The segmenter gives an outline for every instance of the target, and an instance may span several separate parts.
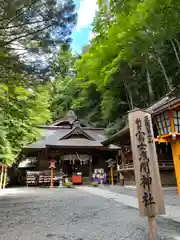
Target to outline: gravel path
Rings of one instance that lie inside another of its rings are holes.
[[[0,196],[0,239],[3,240],[126,240],[144,240],[148,239],[147,234],[147,219],[139,217],[138,211],[136,209],[128,207],[117,202],[112,199],[108,199],[85,192],[78,189],[56,189],[52,192],[48,189],[31,189],[29,188],[19,195],[5,196]],[[163,218],[158,218],[158,233],[157,240],[161,239],[168,240],[180,240],[180,224]]]

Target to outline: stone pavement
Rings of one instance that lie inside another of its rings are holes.
[[[175,206],[179,206],[180,208],[180,197],[178,195],[177,188],[175,187],[171,187],[167,188],[163,188],[164,196],[165,203],[168,204]],[[112,186],[113,185],[103,185],[99,187],[110,189],[109,190],[113,192],[122,194],[130,196],[137,197],[136,188],[135,186],[124,186],[124,187],[116,185]]]
[[[10,196],[18,194],[23,194],[27,193],[26,188],[7,188],[5,189],[0,189],[0,197],[3,196]]]
[[[57,188],[52,191],[47,188],[33,188],[7,189],[5,193],[0,196],[0,240],[148,240],[148,229],[147,218],[140,217],[136,208],[123,204],[117,198],[117,194],[105,189],[86,187],[71,189]],[[157,236],[156,240],[180,240],[180,224],[167,218],[159,217],[157,220]],[[133,205],[133,200],[128,203]],[[88,192],[89,188],[93,193]],[[97,196],[100,191],[101,195]],[[105,192],[107,196],[105,198]]]
[[[118,186],[105,186],[101,186],[96,188],[92,187],[88,187],[82,186],[84,187],[79,187],[82,191],[86,191],[92,194],[93,194],[110,199],[112,199],[117,202],[124,204],[124,205],[138,209],[138,204],[136,191],[134,188],[133,190]],[[180,198],[179,200],[177,194],[174,190],[168,191],[167,189],[164,193],[165,199],[166,215],[161,215],[164,217],[168,219],[170,219],[180,223]]]

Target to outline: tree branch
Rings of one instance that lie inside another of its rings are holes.
[[[21,35],[14,38],[7,42],[6,41],[2,47],[4,47],[10,44],[14,41],[21,40],[19,39],[26,38],[28,36],[32,35],[36,33],[44,31],[44,30],[49,28],[52,27],[52,24],[43,28],[32,32],[28,32],[27,34]]]
[[[15,16],[10,19],[9,22],[6,23],[6,26],[10,24],[12,22],[18,17],[22,15],[24,12],[21,11],[25,8],[28,8],[24,10],[26,11],[31,8],[34,4],[35,4],[40,0],[34,0],[31,4],[26,6],[27,5],[24,5],[19,9],[16,11]],[[4,22],[2,21],[7,20],[10,18],[2,18],[4,19],[0,19],[0,22]]]
[[[167,75],[166,72],[166,71],[160,57],[158,55],[157,58],[159,64],[160,64],[163,74],[166,80],[166,82],[168,86],[170,91],[172,91],[173,88],[171,84],[170,80]]]
[[[30,25],[38,23],[47,22],[43,20],[39,21],[30,22],[22,24],[16,25],[5,27],[0,27],[0,29],[4,30],[8,29],[17,28]]]

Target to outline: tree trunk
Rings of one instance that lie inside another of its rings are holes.
[[[176,58],[179,64],[180,64],[180,61],[177,50],[176,51],[176,47],[172,39],[171,42],[171,43],[173,47],[174,53],[175,51]]]
[[[145,61],[146,63],[146,76],[148,88],[149,94],[150,102],[151,104],[154,100],[154,94],[152,86],[152,83],[149,71],[148,68],[147,59],[147,57]]]
[[[179,42],[175,37],[174,39],[178,47],[179,53],[180,51],[180,47]]]
[[[159,56],[157,58],[158,62],[160,65],[164,76],[166,80],[166,82],[170,91],[172,91],[173,88],[170,80],[167,75],[163,64]]]
[[[149,94],[150,102],[151,104],[154,100],[154,93],[152,87],[152,83],[150,75],[148,69],[146,71],[146,75],[148,88]]]
[[[123,80],[123,83],[125,88],[128,104],[129,104],[129,108],[132,110],[134,108],[132,96],[131,90],[126,80]]]

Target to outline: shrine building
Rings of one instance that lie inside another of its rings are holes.
[[[88,124],[83,120],[78,119],[73,111],[69,111],[67,116],[49,125],[39,127],[42,132],[42,137],[37,141],[28,145],[22,152],[25,156],[24,161],[31,160],[31,165],[23,165],[23,161],[19,164],[19,169],[21,169],[21,180],[24,176],[23,182],[25,180],[27,185],[31,185],[35,184],[35,175],[39,174],[39,183],[48,183],[50,175],[49,164],[49,160],[55,160],[55,166],[54,177],[55,179],[61,169],[70,181],[72,180],[72,176],[78,174],[82,176],[82,183],[90,182],[94,179],[96,174],[104,174],[105,178],[104,181],[108,183],[109,181],[109,171],[107,161],[110,159],[116,159],[119,148],[118,146],[111,144],[105,147],[102,143],[105,139],[102,128],[95,128]]]

